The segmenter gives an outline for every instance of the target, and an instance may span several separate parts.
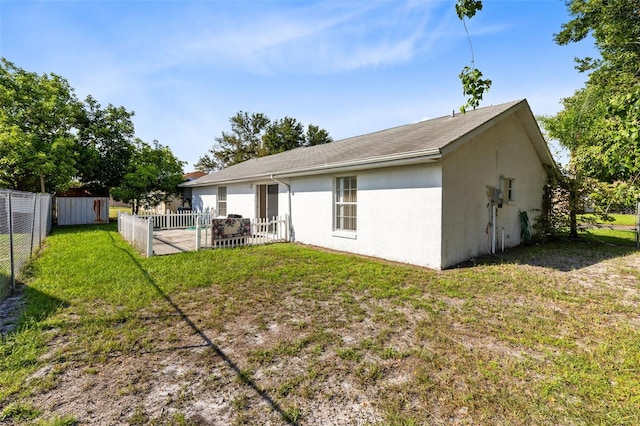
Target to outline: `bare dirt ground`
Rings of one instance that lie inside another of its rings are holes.
[[[254,371],[245,371],[246,360],[260,354],[259,348],[271,348],[283,341],[295,342],[305,335],[305,322],[332,311],[331,305],[301,306],[298,301],[283,301],[279,313],[256,323],[254,312],[244,312],[219,328],[212,319],[215,309],[201,301],[210,298],[211,289],[201,289],[201,295],[191,293],[189,300],[167,300],[175,308],[162,314],[146,313],[140,317],[155,340],[134,354],[115,351],[107,357],[93,360],[81,353],[66,354],[63,365],[49,364],[32,375],[30,381],[54,376],[56,385],[28,402],[47,411],[48,418],[72,416],[81,424],[187,424],[210,425],[247,424],[273,425],[290,424],[325,425],[360,425],[384,423],[385,419],[378,403],[377,387],[357,378],[372,372],[348,372],[332,353],[320,354],[310,364],[308,351],[298,357],[276,358]],[[532,257],[523,267],[535,269],[561,280],[567,280],[586,287],[605,284],[622,290],[637,291],[637,282],[630,286],[628,276],[618,271],[640,270],[640,253],[607,259],[595,259],[587,255],[568,254],[561,256]],[[24,303],[20,292],[0,305],[0,333],[10,332]],[[373,332],[373,326],[365,319],[354,329],[346,317],[342,328],[338,325],[334,331],[345,343]],[[412,373],[412,365],[402,365],[402,360],[391,358],[383,368],[394,373],[384,380],[391,385],[407,381]],[[69,343],[65,335],[53,338],[45,357],[57,357]],[[453,418],[440,418],[440,424],[472,424],[463,409]],[[400,349],[409,347],[413,337],[399,333],[393,336],[393,346]],[[378,300],[370,309],[396,309]],[[478,339],[466,343],[471,345],[484,343]],[[408,317],[409,322],[418,322],[422,318]],[[401,329],[411,330],[410,324]]]

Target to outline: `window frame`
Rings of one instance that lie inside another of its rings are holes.
[[[227,200],[227,186],[217,186],[217,196],[216,200],[217,214],[219,216],[227,216],[228,212],[227,207],[228,207]],[[221,212],[224,210],[224,213]]]
[[[346,176],[337,176],[334,180],[333,203],[333,226],[334,236],[354,238],[357,232],[357,193],[358,189],[357,182],[357,175],[350,175]]]
[[[507,203],[511,203],[515,202],[516,199],[515,194],[515,179],[513,178],[504,178],[504,189],[505,200]]]

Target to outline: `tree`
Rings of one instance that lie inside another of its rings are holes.
[[[563,101],[564,110],[548,121],[553,125],[550,132],[560,143],[569,148],[572,162],[587,175],[608,182],[633,179],[640,174],[640,65],[640,8],[636,2],[625,0],[572,0],[567,4],[573,19],[562,25],[562,31],[555,35],[555,41],[561,45],[584,40],[590,33],[593,37],[601,59],[586,58],[576,59],[579,71],[590,73],[585,88]],[[558,133],[556,129],[574,126],[576,131],[569,133],[564,132]],[[576,118],[581,119],[576,125]]]
[[[139,139],[135,139],[135,150],[132,155],[129,165],[120,185],[112,190],[112,195],[115,200],[132,204],[134,213],[138,212],[140,208],[151,208],[162,202],[166,202],[179,194],[177,186],[183,181],[183,167],[184,163],[176,158],[168,147],[162,145],[155,141],[153,147]]]
[[[79,155],[78,176],[85,185],[96,192],[109,193],[110,189],[120,184],[126,172],[134,150],[134,126],[131,118],[134,113],[128,111],[123,107],[116,107],[110,104],[104,110],[92,96],[88,96],[84,102],[84,107],[79,126],[77,151]]]
[[[267,127],[263,136],[262,135],[263,146],[266,154],[273,154],[297,148],[305,145],[305,139],[304,130],[302,124],[290,117],[285,118],[271,122]]]
[[[325,129],[321,129],[317,126],[309,124],[307,128],[306,137],[305,135],[306,146],[312,146],[319,145],[332,142],[333,140]]]
[[[214,147],[209,150],[208,153],[201,157],[195,165],[196,169],[204,171],[209,171],[216,170],[254,158],[260,157],[262,153],[262,135],[266,126],[271,122],[264,114],[256,113],[250,114],[246,112],[240,111],[229,119],[231,126],[231,133],[222,132],[220,137],[215,138]]]
[[[573,18],[562,26],[560,32],[553,37],[559,45],[582,41],[591,33],[601,58],[576,58],[577,70],[590,73],[584,88],[577,91],[572,96],[562,100],[563,110],[553,117],[542,117],[541,121],[548,135],[570,150],[570,161],[562,183],[569,193],[570,223],[570,236],[577,237],[576,215],[588,195],[594,200],[605,198],[596,196],[602,186],[599,182],[612,183],[618,181],[637,182],[640,172],[640,66],[640,9],[636,2],[625,0],[569,0],[567,6]]]
[[[230,133],[222,132],[221,136],[215,139],[215,144],[195,165],[196,169],[209,172],[233,165],[253,158],[257,158],[305,146],[311,146],[331,142],[332,140],[327,131],[311,124],[307,126],[306,133],[303,125],[294,118],[286,117],[280,120],[271,121],[267,116],[261,113],[249,113],[241,111],[229,119],[232,128]]]
[[[23,70],[2,57],[0,61],[0,186],[27,191],[41,191],[66,189],[77,171],[74,131],[81,108],[80,103],[66,80],[55,74],[41,75]]]

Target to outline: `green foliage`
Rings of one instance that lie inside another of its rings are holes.
[[[84,103],[84,107],[78,137],[78,148],[79,153],[78,176],[84,185],[98,193],[109,193],[110,189],[120,185],[129,165],[134,151],[134,126],[131,119],[134,113],[128,111],[123,107],[116,107],[110,104],[104,109],[93,97],[88,96]]]
[[[473,68],[466,66],[459,75],[461,81],[463,86],[463,94],[468,97],[467,103],[460,108],[461,112],[465,112],[467,108],[472,108],[474,109],[479,106],[480,102],[483,98],[484,93],[491,87],[492,81],[488,79],[482,79],[482,75],[481,71],[474,67]]]
[[[0,61],[0,186],[21,190],[34,191],[59,190],[68,188],[71,178],[77,173],[76,163],[74,131],[81,106],[67,81],[58,75],[40,75],[23,70],[3,58]]]
[[[604,214],[625,212],[628,211],[635,211],[637,201],[640,194],[640,188],[635,184],[622,181],[618,181],[611,183],[594,181],[591,187],[591,191],[588,195],[589,202],[593,207],[596,213]]]
[[[214,146],[194,164],[196,169],[209,172],[240,163],[249,159],[262,157],[305,146],[312,146],[327,143],[332,141],[327,131],[309,123],[305,134],[303,125],[294,118],[286,117],[280,120],[271,121],[267,116],[261,113],[250,113],[240,111],[230,118],[231,128],[231,133],[222,132],[221,136],[216,138]]]
[[[464,105],[460,107],[460,111],[465,113],[468,108],[474,109],[478,107],[483,98],[484,93],[490,89],[492,82],[490,79],[483,79],[481,71],[475,67],[475,61],[471,41],[464,18],[472,18],[478,11],[482,10],[482,0],[457,0],[455,7],[457,16],[462,21],[469,40],[469,44],[471,49],[471,66],[465,66],[459,75],[463,88],[463,94],[467,97],[467,101]]]
[[[482,10],[482,0],[457,0],[455,7],[457,15],[461,21],[465,17],[470,19],[477,13],[475,12]]]
[[[573,19],[562,25],[562,31],[555,36],[556,43],[563,45],[584,40],[588,35],[592,35],[601,58],[597,59],[587,58],[577,59],[578,70],[590,72],[586,86],[571,97],[563,100],[564,110],[543,122],[550,136],[570,150],[574,169],[579,174],[609,182],[620,180],[630,181],[640,175],[640,66],[640,39],[640,16],[636,2],[625,0],[571,0],[566,4]]]
[[[168,147],[162,145],[155,141],[153,147],[139,139],[136,142],[136,149],[133,153],[131,161],[123,178],[121,185],[113,189],[112,195],[115,200],[133,204],[137,213],[139,208],[150,208],[167,201],[178,194],[177,185],[183,181],[183,172],[182,168],[184,163],[176,158]]]
[[[98,193],[107,194],[113,187],[120,186],[125,175],[130,168],[130,164],[135,147],[134,138],[133,112],[110,104],[104,109],[90,94],[83,103],[78,100],[68,82],[56,74],[39,74],[25,71],[3,58],[0,62],[0,186],[19,190],[48,192],[67,190],[74,179],[79,179],[80,184]]]
[[[305,144],[305,138],[302,124],[293,118],[289,117],[273,121],[268,125],[262,138],[263,146],[265,151],[270,154],[282,152],[300,147]]]
[[[563,25],[555,40],[560,45],[582,41],[589,35],[593,36],[600,59],[586,58],[577,59],[577,68],[581,71],[590,73],[584,88],[575,92],[573,96],[563,99],[563,110],[553,117],[543,117],[541,121],[549,137],[555,139],[570,151],[571,159],[565,174],[564,189],[569,191],[571,234],[576,235],[576,215],[581,212],[580,205],[590,200],[598,212],[606,213],[612,208],[622,208],[629,205],[635,194],[635,184],[640,176],[640,64],[640,16],[636,2],[625,0],[569,0],[567,6],[572,19]]]

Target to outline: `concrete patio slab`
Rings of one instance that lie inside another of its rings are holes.
[[[167,230],[154,230],[154,236],[153,247],[154,255],[163,255],[174,254],[184,252],[195,251],[196,247],[196,234],[195,229],[171,229]]]

